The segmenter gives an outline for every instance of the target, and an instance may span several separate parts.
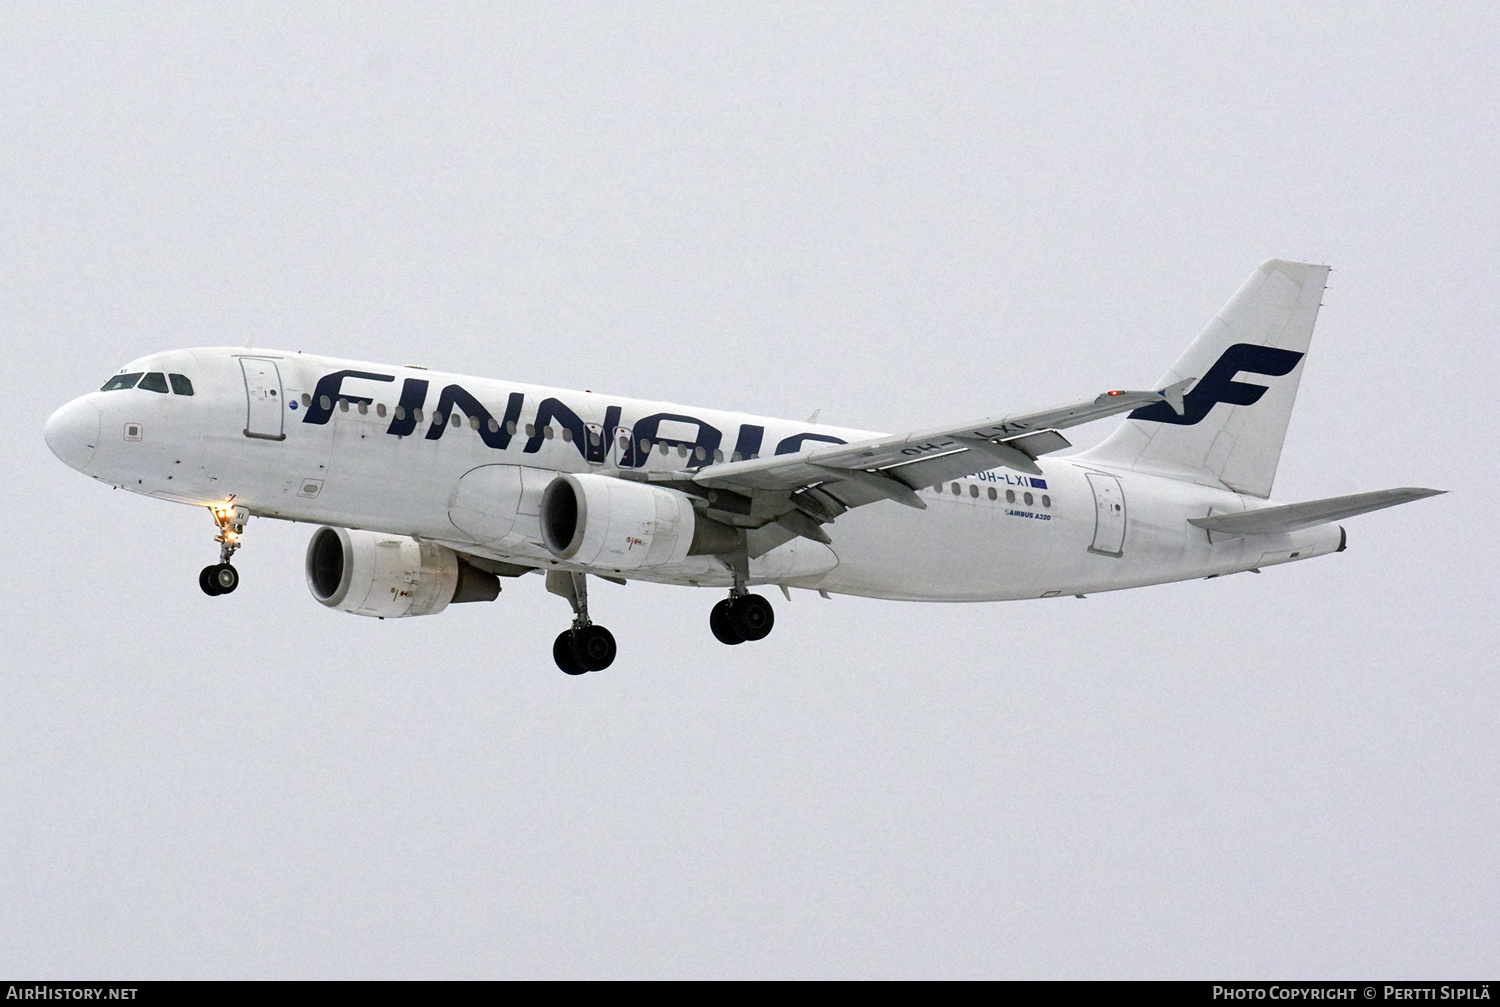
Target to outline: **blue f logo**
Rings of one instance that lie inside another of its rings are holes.
[[[1192,426],[1203,420],[1217,403],[1246,406],[1255,404],[1267,390],[1266,386],[1236,381],[1234,377],[1239,371],[1275,377],[1285,376],[1294,368],[1305,354],[1298,352],[1252,344],[1240,343],[1229,346],[1217,361],[1184,397],[1184,415],[1180,416],[1164,401],[1137,409],[1129,414],[1130,419]]]

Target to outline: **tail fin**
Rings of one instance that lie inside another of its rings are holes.
[[[1330,267],[1270,259],[1257,269],[1154,388],[1193,378],[1197,379],[1185,396],[1181,413],[1164,401],[1139,408],[1104,442],[1081,457],[1094,461],[1198,481],[1211,479],[1239,492],[1264,498],[1269,496]],[[1242,373],[1271,379],[1264,382],[1234,380]]]

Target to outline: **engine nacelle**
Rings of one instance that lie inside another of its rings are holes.
[[[583,565],[622,571],[673,566],[689,556],[730,552],[739,544],[736,529],[699,516],[686,495],[677,491],[595,474],[563,474],[552,481],[544,491],[540,511],[542,534],[545,545],[557,558]]]
[[[324,526],[315,532],[306,551],[305,570],[310,591],[321,604],[337,610],[365,616],[392,618],[437,614],[451,603],[494,600],[500,592],[499,578],[464,562],[458,554],[447,547],[402,536]]]

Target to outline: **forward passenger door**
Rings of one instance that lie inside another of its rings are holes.
[[[284,414],[283,400],[284,395],[278,367],[272,359],[241,356],[240,361],[247,397],[247,418],[244,433],[246,437],[279,441],[286,439],[283,428]]]

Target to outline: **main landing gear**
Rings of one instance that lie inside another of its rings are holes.
[[[549,571],[546,576],[547,591],[567,598],[575,612],[572,628],[561,633],[554,642],[553,651],[554,660],[562,671],[570,675],[580,675],[593,671],[601,671],[611,665],[617,653],[617,647],[613,635],[605,627],[591,623],[588,612],[586,574],[561,571]]]
[[[239,586],[239,573],[229,561],[240,546],[240,538],[250,514],[246,508],[225,504],[211,506],[210,511],[221,533],[214,539],[221,544],[220,563],[203,568],[199,576],[199,586],[209,597],[231,593]]]
[[[737,645],[744,642],[761,640],[771,632],[774,624],[774,609],[764,597],[748,592],[749,558],[745,543],[745,534],[740,530],[738,550],[717,556],[729,570],[733,579],[733,585],[728,598],[717,603],[710,612],[710,628],[716,639],[727,645]]]
[[[737,645],[744,642],[761,640],[769,634],[774,624],[774,610],[765,598],[757,594],[739,593],[717,603],[710,612],[710,628],[716,639],[727,645]]]

